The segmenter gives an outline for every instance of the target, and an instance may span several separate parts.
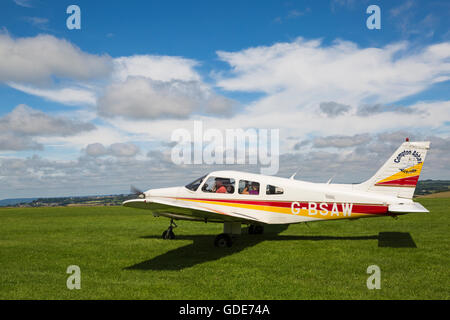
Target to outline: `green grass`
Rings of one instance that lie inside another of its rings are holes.
[[[180,221],[176,230],[177,240],[160,240],[161,233],[167,228],[169,221],[164,218],[155,218],[146,211],[120,207],[18,208],[0,210],[0,299],[450,299],[449,251],[450,199],[419,199],[432,213],[404,215],[395,220],[389,217],[363,219],[352,221],[332,221],[290,226],[277,235],[274,228],[263,235],[243,235],[232,248],[218,249],[213,246],[213,238],[222,231],[222,225]],[[81,269],[81,290],[68,290],[66,286],[68,265],[78,265]],[[367,290],[367,267],[374,264],[381,268],[381,290]],[[386,239],[386,232],[400,232],[392,239]],[[413,241],[407,239],[408,232]]]

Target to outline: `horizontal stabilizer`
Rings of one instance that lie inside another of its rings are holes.
[[[415,202],[411,203],[403,204],[397,204],[389,205],[388,210],[392,213],[428,213],[429,211],[423,206],[419,203]]]

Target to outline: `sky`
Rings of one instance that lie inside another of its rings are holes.
[[[173,148],[172,134],[178,129],[193,130],[194,121],[202,121],[204,129],[270,129],[279,130],[279,176],[288,177],[298,170],[297,179],[324,183],[332,176],[335,182],[348,183],[365,181],[382,165],[405,139],[431,141],[431,147],[420,179],[450,179],[450,2],[435,0],[364,1],[348,0],[304,1],[88,1],[3,0],[0,6],[0,198],[46,197],[128,193],[131,184],[144,189],[185,184],[206,173],[218,169],[259,172],[261,165],[175,164],[170,156]],[[380,29],[369,29],[366,23],[371,14],[365,11],[371,4],[380,7]],[[80,9],[80,29],[69,29],[67,23],[74,12],[66,10],[75,3]]]

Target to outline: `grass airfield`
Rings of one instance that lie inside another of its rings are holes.
[[[231,248],[219,249],[213,246],[214,237],[223,231],[220,224],[179,221],[175,240],[163,240],[160,235],[169,226],[169,220],[161,217],[156,218],[144,210],[117,207],[0,208],[0,299],[271,299],[450,299],[450,239],[450,198],[422,198],[417,200],[430,210],[431,214],[408,214],[395,220],[390,217],[320,222],[267,228],[265,235],[246,235],[246,228]],[[69,290],[66,286],[67,275],[66,270],[69,265],[78,265],[81,270],[81,290]],[[367,267],[375,264],[381,268],[381,290],[367,290]]]

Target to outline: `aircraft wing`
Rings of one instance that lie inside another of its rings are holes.
[[[163,216],[176,219],[192,220],[216,222],[237,222],[246,223],[263,222],[251,216],[237,212],[231,208],[222,208],[219,210],[196,203],[177,203],[177,201],[172,198],[167,198],[157,197],[159,198],[145,199],[136,199],[128,200],[123,203],[123,206],[149,210],[156,216]]]

